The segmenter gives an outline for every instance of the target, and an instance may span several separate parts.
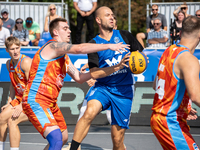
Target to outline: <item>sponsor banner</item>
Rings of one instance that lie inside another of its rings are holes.
[[[76,124],[79,114],[82,103],[87,92],[89,88],[89,87],[86,83],[82,84],[80,84],[73,82],[65,82],[63,87],[61,90],[57,100],[57,103],[61,110],[68,125]],[[150,125],[150,119],[152,111],[151,110],[152,107],[154,94],[155,92],[152,87],[153,82],[136,82],[135,87],[135,94],[132,105],[131,114],[130,125]],[[6,82],[0,82],[0,100],[1,106],[5,105],[7,102],[8,97],[9,93],[9,89],[10,83]],[[95,118],[92,124],[97,125],[104,125],[109,124],[107,120],[106,113],[107,112],[103,111]],[[194,121],[189,121],[188,124],[192,126],[199,126],[200,122],[200,118],[196,118],[198,119]],[[199,114],[200,114],[200,110],[194,103],[192,107],[197,109],[198,113]],[[29,125],[31,123],[27,122],[25,122],[21,124],[24,124]]]
[[[149,81],[148,82],[154,81],[155,76],[156,74],[159,61],[160,58],[165,49],[145,49],[144,52],[149,58],[149,62],[146,71],[141,74],[139,74],[135,75],[135,80],[139,82]],[[6,52],[5,48],[0,48],[0,82],[8,82],[10,81],[8,72],[6,68],[6,61],[10,58],[8,53]],[[76,55],[72,54],[68,54],[72,62],[77,69],[80,70],[81,67],[88,62],[86,54],[80,54]],[[36,48],[27,48],[29,47],[23,48],[22,46],[21,53],[33,58],[33,57],[37,50]],[[200,61],[200,50],[197,49],[194,54]],[[115,64],[116,62],[120,62],[122,58],[118,58],[118,60],[113,59],[108,63]],[[73,83],[73,79],[67,74],[64,80],[65,81],[72,81]]]

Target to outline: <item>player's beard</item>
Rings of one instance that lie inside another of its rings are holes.
[[[111,26],[102,24],[101,26],[103,30],[112,31],[113,30],[113,26],[112,28]]]

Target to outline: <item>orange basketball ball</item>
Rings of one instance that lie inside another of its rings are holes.
[[[146,56],[142,53],[138,51],[133,51],[135,52],[131,52],[130,57],[129,63],[129,67],[132,72],[132,73],[137,74],[139,74],[145,71],[147,67],[147,61]]]

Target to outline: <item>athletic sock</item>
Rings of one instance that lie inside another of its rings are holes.
[[[77,150],[80,144],[81,143],[75,142],[77,141],[72,140],[70,150]]]
[[[19,147],[10,147],[10,150],[19,150]]]
[[[4,150],[5,144],[5,142],[0,141],[0,150]]]

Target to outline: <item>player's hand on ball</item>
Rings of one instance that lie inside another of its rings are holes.
[[[146,56],[147,62],[148,64],[149,62],[149,57],[147,57],[147,56],[144,52],[140,52],[142,53]],[[139,51],[138,49],[137,51]]]
[[[128,52],[127,51],[126,49],[130,49],[130,45],[126,44],[123,44],[121,41],[120,43],[114,44],[110,44],[110,48],[109,49],[111,50],[120,52],[122,54],[121,50],[122,51]]]
[[[127,64],[128,61],[129,63],[130,53],[130,52],[126,54],[118,65],[119,65],[120,69],[123,69],[125,67],[123,66],[128,67],[129,67]]]

